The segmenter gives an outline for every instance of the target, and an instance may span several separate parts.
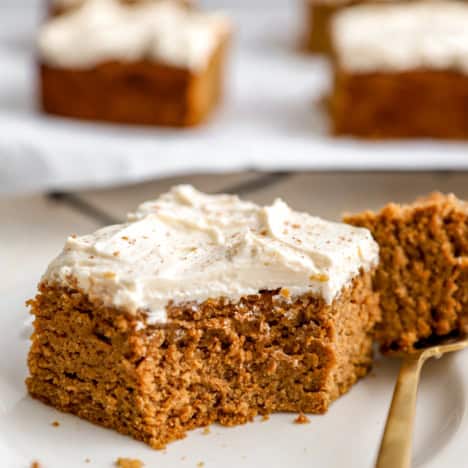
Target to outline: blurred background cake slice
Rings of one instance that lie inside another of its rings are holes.
[[[151,125],[184,126],[196,125],[206,119],[219,102],[222,92],[224,62],[231,31],[230,21],[223,15],[192,10],[177,2],[168,0],[125,3],[115,0],[87,0],[80,7],[48,20],[39,31],[38,48],[40,67],[41,106],[46,113],[91,120]]]
[[[330,55],[332,52],[332,43],[330,31],[330,27],[334,14],[348,7],[360,4],[379,3],[385,3],[394,1],[396,0],[305,0],[306,33],[305,42],[305,46],[308,51],[316,53]]]
[[[332,49],[329,29],[332,16],[341,9],[358,2],[351,0],[305,0],[306,20],[306,34],[305,43],[306,49],[311,52],[325,54],[330,54]]]
[[[334,49],[334,85],[331,102],[331,114],[334,133],[351,135],[367,138],[397,138],[426,137],[450,139],[467,139],[468,133],[468,3],[438,0],[403,3],[358,5],[339,12],[333,17],[331,30]]]
[[[48,13],[52,16],[63,14],[72,11],[72,10],[80,7],[84,4],[86,0],[48,0],[47,3],[48,9]]]
[[[48,10],[49,14],[53,16],[62,14],[67,13],[77,8],[82,7],[85,3],[90,2],[96,0],[47,0]],[[139,3],[150,2],[165,1],[163,0],[117,0],[123,4],[127,4],[129,5]],[[196,0],[172,0],[187,6],[193,6],[196,2]]]

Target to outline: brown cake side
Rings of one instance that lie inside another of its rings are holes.
[[[306,3],[307,15],[306,46],[309,51],[322,54],[329,54],[331,51],[331,44],[329,31],[330,19],[335,12],[337,7],[331,4],[325,4],[307,0]]]
[[[306,49],[315,53],[330,55],[333,51],[330,30],[330,25],[332,16],[341,9],[359,2],[355,0],[339,1],[335,2],[331,1],[306,0],[306,19],[307,23],[306,28]]]
[[[378,213],[368,212],[346,217],[345,221],[353,225],[369,228],[380,247],[380,263],[374,281],[375,290],[379,293],[382,312],[382,321],[377,328],[377,337],[384,351],[401,350],[411,352],[418,341],[459,331],[466,331],[468,327],[468,204],[459,200],[453,195],[444,195],[437,193],[408,205],[389,204]]]
[[[90,298],[78,291],[61,287],[41,286],[39,295],[29,303],[36,320],[28,362],[30,371],[27,386],[31,395],[61,410],[132,436],[157,448],[163,448],[168,442],[184,437],[187,430],[216,422],[226,425],[240,424],[252,420],[255,415],[282,411],[324,413],[334,399],[348,390],[355,381],[367,374],[372,362],[372,345],[374,324],[379,317],[376,295],[371,291],[371,273],[362,273],[329,307],[320,299],[307,295],[291,301],[278,299],[278,294],[287,296],[287,291],[266,292],[243,298],[236,306],[221,300],[209,300],[198,306],[168,307],[170,322],[164,326],[144,325],[145,317],[103,307],[96,298]]]
[[[220,100],[222,94],[224,63],[230,37],[226,36],[213,53],[206,68],[197,72],[147,60],[129,63],[107,61],[90,69],[75,69],[57,68],[44,63],[40,64],[40,84],[41,106],[44,111],[51,114],[80,119],[132,124],[185,127],[199,124],[208,118]]]
[[[74,2],[63,2],[51,0],[47,0],[48,17],[58,16],[62,14],[66,14],[76,9],[81,7],[87,0],[77,0]],[[180,3],[189,7],[193,7],[197,4],[195,0],[172,0],[179,3]],[[146,2],[149,0],[118,0],[122,3],[131,5]]]
[[[331,113],[333,133],[339,135],[348,135],[372,139],[426,137],[445,139],[468,139],[468,75],[454,70],[437,70],[419,69],[397,72],[354,73],[343,70],[335,61],[334,70],[334,84],[331,99]]]

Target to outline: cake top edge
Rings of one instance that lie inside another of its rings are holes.
[[[392,202],[385,205],[377,211],[369,210],[357,214],[353,213],[345,213],[342,219],[346,222],[360,218],[363,216],[374,218],[385,215],[387,217],[390,213],[393,217],[406,216],[416,211],[430,209],[436,209],[444,211],[458,210],[468,215],[468,202],[460,199],[453,193],[432,192],[427,195],[416,198],[413,202],[405,203],[396,203]]]
[[[399,72],[417,69],[456,70],[468,74],[468,29],[466,25],[468,21],[468,4],[455,0],[421,0],[413,2],[377,3],[355,5],[338,12],[334,15],[331,25],[331,34],[337,60],[340,67],[355,73],[390,72]]]
[[[228,16],[218,12],[204,12],[189,8],[174,0],[162,0],[128,4],[115,0],[88,0],[77,8],[48,20],[40,27],[37,46],[41,61],[53,67],[77,69],[87,69],[109,61],[117,61],[128,63],[144,60],[170,65],[175,67],[197,71],[206,67],[216,48],[231,32],[232,26]]]
[[[223,298],[234,302],[263,290],[287,289],[288,295],[295,296],[310,293],[316,294],[329,304],[363,270],[370,271],[378,262],[378,247],[368,230],[325,220],[292,210],[284,201],[277,199],[272,205],[262,206],[240,199],[234,195],[206,195],[188,184],[175,187],[155,200],[142,203],[134,213],[129,214],[126,223],[103,228],[90,235],[69,237],[62,252],[50,265],[42,280],[42,283],[76,287],[93,297],[99,297],[105,305],[125,309],[133,313],[144,311],[153,322],[165,322],[167,304],[201,303],[208,299]]]

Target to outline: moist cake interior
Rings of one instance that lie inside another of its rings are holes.
[[[139,324],[145,318],[132,316],[91,303],[85,295],[75,290],[44,287],[31,306],[36,317],[33,343],[29,356],[30,376],[26,383],[32,396],[59,409],[141,440],[156,448],[163,448],[168,442],[184,437],[187,430],[217,422],[229,426],[251,421],[256,415],[281,411],[312,413],[324,413],[332,401],[345,392],[360,378],[366,375],[372,364],[373,327],[379,316],[376,295],[370,293],[371,275],[365,272],[329,307],[319,297],[305,296],[273,305],[278,292],[267,292],[243,299],[236,306],[216,301],[208,301],[199,307],[173,307],[169,312],[170,322],[163,326],[153,325],[140,329]]]

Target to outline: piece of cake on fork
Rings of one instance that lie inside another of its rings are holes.
[[[187,430],[216,422],[229,426],[250,421],[255,415],[282,412],[322,413],[371,368],[374,326],[379,317],[378,301],[370,283],[378,260],[378,248],[368,230],[331,222],[294,211],[279,199],[265,208],[230,195],[206,195],[189,186],[178,186],[154,201],[144,203],[124,224],[107,227],[90,235],[69,237],[61,254],[50,265],[40,283],[38,296],[29,302],[35,318],[29,361],[28,391],[34,397],[61,410],[130,435],[157,448],[184,436]]]
[[[41,107],[45,112],[66,117],[119,123],[183,127],[196,125],[206,120],[217,106],[222,95],[225,58],[231,33],[231,25],[227,17],[218,13],[208,13],[188,8],[180,2],[169,0],[130,2],[115,0],[87,0],[82,5],[47,20],[40,29],[38,41],[38,57],[40,64],[40,83]]]
[[[379,293],[382,312],[382,322],[378,324],[376,336],[384,351],[413,351],[419,342],[454,333],[468,332],[468,203],[457,199],[454,195],[435,193],[410,204],[399,205],[392,203],[375,213],[370,211],[346,217],[345,221],[353,225],[369,229],[380,246],[380,262],[375,278],[375,290]]]
[[[420,137],[450,139],[468,139],[468,27],[468,6],[467,2],[453,1],[427,0],[423,1],[357,5],[335,14],[332,20],[331,32],[334,51],[334,87],[331,98],[331,114],[333,133],[340,135],[350,135],[365,138],[413,138]]]

